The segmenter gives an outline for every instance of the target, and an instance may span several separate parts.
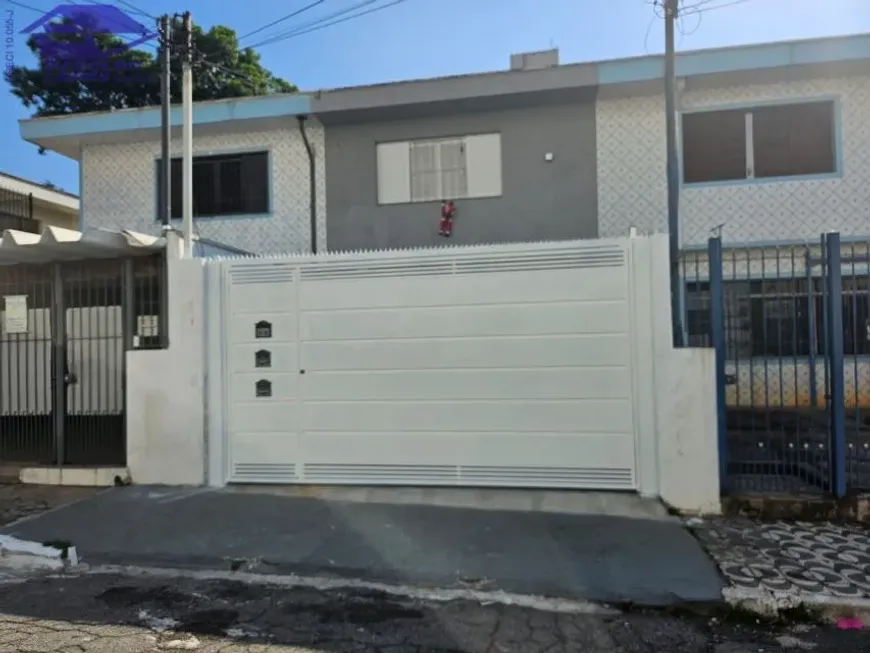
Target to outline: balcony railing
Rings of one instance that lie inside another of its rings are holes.
[[[41,223],[37,220],[7,215],[0,210],[0,232],[8,230],[14,230],[37,234],[41,233]]]
[[[24,194],[0,187],[0,232],[7,230],[15,230],[38,234],[41,230],[41,223],[33,218],[33,194]]]

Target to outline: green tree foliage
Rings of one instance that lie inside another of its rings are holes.
[[[107,67],[97,67],[101,74],[87,73],[88,62],[80,57],[70,57],[58,65],[58,58],[46,58],[31,35],[27,45],[38,59],[37,68],[13,67],[4,74],[13,92],[32,112],[32,117],[39,117],[152,106],[160,104],[159,64],[156,49],[156,39],[137,48],[127,48],[125,39],[102,33],[90,33],[77,18],[76,28],[64,33],[53,33],[50,39],[62,49],[67,45],[93,41],[102,53],[110,53]],[[258,53],[250,48],[240,49],[236,32],[225,26],[215,26],[206,31],[194,24],[194,42],[196,53],[194,73],[194,101],[210,100],[297,91],[296,87],[262,67]],[[181,25],[179,21],[173,30],[174,54],[172,61],[172,102],[181,102]],[[69,19],[62,19],[61,24],[71,25]]]

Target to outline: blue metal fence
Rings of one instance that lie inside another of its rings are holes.
[[[689,345],[715,347],[718,380],[720,469],[724,492],[828,493],[841,497],[850,489],[870,489],[870,291],[868,285],[870,242],[842,242],[839,234],[829,233],[817,243],[773,248],[726,247],[718,237],[710,240],[707,250],[683,255]]]

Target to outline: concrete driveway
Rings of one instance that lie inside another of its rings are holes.
[[[378,503],[294,495],[277,489],[172,489],[140,486],[113,489],[2,530],[23,539],[72,541],[84,562],[94,565],[156,566],[188,569],[245,570],[258,573],[315,575],[376,581],[420,587],[471,588],[596,601],[656,605],[721,600],[722,583],[716,569],[697,542],[676,519],[638,503],[638,510],[622,510],[621,517],[574,511],[486,509],[402,502]]]

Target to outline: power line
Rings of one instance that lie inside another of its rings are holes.
[[[303,24],[294,26],[282,32],[278,32],[271,35],[267,35],[263,40],[251,47],[258,47],[259,44],[270,42],[275,39],[279,39],[305,28],[322,23],[347,14],[380,1],[382,0],[362,0],[351,6],[323,16]]]
[[[159,19],[154,15],[149,13],[139,8],[131,2],[127,0],[115,0],[119,3],[123,5],[133,12],[156,21]]]
[[[286,33],[271,38],[248,47],[256,48],[280,42],[299,36],[313,32],[371,14],[406,2],[409,0],[394,0],[383,5],[376,7],[354,14],[333,20],[329,20],[330,17],[325,17],[318,21],[305,25],[299,27]],[[348,12],[374,3],[381,0],[366,0],[357,4],[357,5],[335,15],[340,15]]]
[[[281,17],[263,26],[245,34],[239,37],[239,41],[253,35],[261,32],[269,28],[299,15],[319,5],[323,4],[326,0],[315,0],[315,1],[295,11]]]
[[[47,12],[43,9],[36,8],[16,0],[6,0],[7,3],[45,15]],[[138,45],[144,45],[156,50],[156,46],[152,43],[147,42],[143,42]],[[112,34],[117,38],[124,42],[124,35]],[[75,0],[67,0],[72,4],[80,6]],[[101,4],[95,0],[91,0],[91,4]],[[143,15],[151,17],[151,16],[143,13]],[[125,0],[118,0],[119,2],[123,2]]]
[[[677,26],[680,32],[681,37],[693,34],[699,29],[703,20],[704,12],[690,12],[697,16],[697,22],[693,28],[689,31],[686,30],[683,22],[685,14],[678,14],[677,19]]]
[[[644,39],[644,49],[647,54],[649,54],[649,46],[648,48],[650,33],[651,35],[651,30],[654,24],[657,17],[658,16],[654,15],[650,18],[646,31]]]
[[[194,65],[202,67],[203,66],[219,71],[232,76],[248,85],[251,90],[260,92],[264,90],[263,84],[256,82],[249,76],[239,71],[233,70],[213,62],[209,61],[207,56],[200,52],[195,50],[195,56],[199,58],[194,60]]]
[[[694,13],[702,13],[715,10],[737,5],[749,2],[749,0],[728,0],[717,4],[717,0],[700,0],[693,4],[680,8],[679,13],[681,15],[686,15]]]
[[[18,0],[6,0],[7,3],[10,4],[39,13],[43,15],[47,12],[43,9],[39,9],[17,1]]]
[[[302,25],[267,39],[251,47],[260,47],[312,32],[370,14],[400,4],[407,0],[395,0],[386,4],[350,15],[346,14],[371,5],[382,0],[363,0],[354,5],[343,10]]]
[[[681,38],[695,33],[700,27],[703,20],[703,15],[707,12],[746,3],[750,0],[729,0],[725,1],[719,0],[698,0],[690,4],[679,7],[675,18],[675,22]],[[646,4],[652,5],[654,14],[653,18],[665,18],[664,7],[665,0],[647,0]],[[697,15],[697,23],[688,31],[685,26],[685,18],[690,15]],[[647,29],[644,41],[644,48],[648,52],[647,46],[650,32],[651,24]]]

